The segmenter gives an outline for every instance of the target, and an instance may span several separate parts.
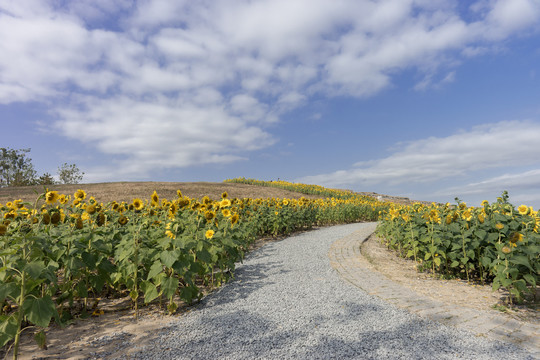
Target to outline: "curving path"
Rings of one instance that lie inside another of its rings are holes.
[[[379,297],[368,294],[349,279],[345,281],[331,265],[329,255],[334,257],[332,263],[336,267],[336,241],[353,238],[359,243],[373,232],[377,223],[359,223],[331,227],[295,235],[278,242],[268,244],[248,255],[243,264],[238,267],[235,280],[207,297],[192,311],[178,318],[159,335],[152,345],[125,344],[125,358],[152,359],[339,359],[347,358],[368,359],[536,359],[537,354],[509,343],[476,336],[472,332],[448,326],[426,319],[390,304]],[[373,273],[364,273],[361,277],[373,278]]]

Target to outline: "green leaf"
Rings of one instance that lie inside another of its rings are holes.
[[[518,255],[517,256],[513,256],[509,261],[514,264],[526,266],[529,270],[534,271],[530,264],[529,260],[526,256]]]
[[[20,294],[20,288],[14,283],[3,283],[1,284],[0,285],[0,303],[2,303],[5,299],[9,297],[13,299],[14,301]]]
[[[157,275],[163,271],[163,265],[160,260],[156,260],[151,266],[147,276],[147,279],[154,279]]]
[[[441,259],[439,257],[435,257],[434,260],[435,265],[440,266],[441,262]]]
[[[533,275],[530,274],[526,274],[522,276],[526,281],[534,287],[536,287],[536,281]]]
[[[176,254],[172,251],[168,251],[166,250],[162,252],[161,251],[160,257],[161,261],[166,267],[171,268],[174,263],[177,259],[177,258]]]
[[[42,272],[45,268],[45,267],[44,263],[40,261],[39,262],[35,261],[37,262],[31,262],[26,265],[23,270],[24,271],[32,278],[35,279],[39,279]]]
[[[34,339],[36,342],[39,348],[42,349],[46,350],[47,349],[46,342],[46,336],[43,330],[40,331],[34,335]]]
[[[167,277],[162,280],[161,285],[161,290],[164,296],[165,295],[169,299],[173,297],[178,287],[179,282],[177,278],[173,277]]]
[[[0,316],[0,347],[2,347],[16,336],[18,329],[16,317],[17,312],[7,317],[6,315]]]
[[[180,298],[187,302],[187,303],[191,303],[193,299],[197,297],[198,293],[198,289],[194,286],[189,286],[182,288],[180,291]]]
[[[95,269],[96,265],[96,258],[94,255],[87,252],[83,252],[81,255],[81,257],[86,266],[91,269]]]
[[[46,296],[42,298],[36,298],[30,297],[25,300],[23,304],[23,312],[29,321],[39,326],[44,327],[48,327],[51,319],[54,315],[56,311],[55,306],[50,296]]]
[[[150,302],[159,296],[159,294],[157,288],[152,282],[148,281],[143,281],[141,284],[141,289],[143,290],[144,294],[144,299],[145,303],[149,303]]]

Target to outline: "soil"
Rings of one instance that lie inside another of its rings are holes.
[[[446,280],[426,272],[418,272],[414,260],[400,258],[395,251],[390,250],[382,244],[379,238],[374,234],[361,245],[361,254],[368,260],[372,270],[380,272],[392,280],[425,296],[444,303],[450,303],[469,308],[503,314],[508,317],[522,321],[540,324],[539,303],[528,299],[525,305],[508,305],[508,293],[502,290],[492,291],[491,286],[472,283],[458,279]],[[540,299],[539,292],[536,299]]]
[[[223,192],[227,192],[230,198],[298,198],[302,197],[314,199],[322,196],[307,195],[272,187],[266,187],[246,184],[228,183],[194,182],[116,182],[112,183],[78,184],[74,185],[50,185],[47,189],[57,191],[62,194],[72,195],[79,189],[84,189],[88,196],[94,196],[98,202],[121,201],[130,202],[135,198],[150,199],[154,189],[161,198],[165,198],[171,200],[177,198],[177,189],[185,196],[198,199],[207,196],[214,200],[220,199]],[[44,193],[45,186],[29,186],[25,187],[12,187],[0,188],[0,203],[4,204],[19,198],[26,202],[34,202],[39,195]]]

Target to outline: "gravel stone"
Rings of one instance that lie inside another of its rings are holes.
[[[327,252],[333,242],[356,231],[367,237],[373,232],[377,223],[358,223],[324,228],[295,235],[278,242],[270,243],[248,255],[235,271],[235,279],[204,299],[194,310],[180,317],[171,325],[163,329],[156,342],[129,354],[129,359],[365,359],[534,359],[533,355],[510,343],[497,342],[418,317],[372,296],[342,280],[330,266]]]

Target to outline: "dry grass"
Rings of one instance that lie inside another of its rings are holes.
[[[200,198],[207,196],[214,200],[218,200],[223,192],[227,192],[230,198],[298,198],[302,197],[311,198],[320,198],[320,196],[306,195],[299,193],[275,188],[244,184],[200,182],[116,182],[112,183],[103,183],[68,185],[50,185],[48,190],[54,190],[67,195],[73,195],[77,189],[82,189],[90,196],[94,196],[98,202],[121,201],[131,202],[134,198],[149,199],[154,190],[163,198],[171,200],[177,197],[177,189],[181,190],[183,195],[192,198]],[[28,187],[10,187],[0,189],[0,203],[4,204],[19,198],[26,202],[34,202],[38,195],[45,191],[44,186],[30,186]]]

